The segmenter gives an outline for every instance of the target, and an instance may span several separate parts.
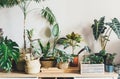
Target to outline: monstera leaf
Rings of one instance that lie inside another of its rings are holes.
[[[100,34],[104,33],[104,32],[106,28],[104,25],[104,23],[105,17],[101,17],[99,21],[98,22],[95,18],[94,23],[92,26],[93,32],[93,34],[96,41],[99,37],[100,35]]]
[[[113,18],[115,19],[112,19],[112,23],[107,23],[105,24],[110,26],[110,29],[111,27],[114,32],[115,32],[119,39],[120,39],[120,23],[117,18]]]
[[[20,55],[19,50],[17,43],[11,40],[12,39],[7,39],[7,36],[0,44],[0,68],[1,68],[7,71],[10,71],[12,67],[12,61],[14,60],[16,63],[19,57],[19,53]]]

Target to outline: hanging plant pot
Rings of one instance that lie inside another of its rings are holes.
[[[40,72],[40,69],[41,65],[39,59],[34,59],[36,60],[30,60],[26,61],[25,70],[26,73],[31,74],[35,74]]]

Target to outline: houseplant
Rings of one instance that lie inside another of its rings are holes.
[[[106,56],[106,71],[109,72],[113,72],[114,70],[114,66],[113,61],[115,57],[116,53],[110,54],[111,53],[107,53]]]
[[[58,68],[63,69],[67,69],[69,66],[69,62],[72,61],[73,57],[71,54],[67,54],[67,53],[58,49],[57,48],[58,54],[57,52],[56,58],[58,66]]]
[[[55,66],[55,59],[57,51],[56,48],[57,50],[56,46],[57,44],[56,43],[58,39],[59,35],[59,26],[55,17],[52,11],[47,7],[43,9],[42,8],[42,12],[41,15],[46,19],[48,19],[46,20],[50,23],[51,33],[50,31],[51,34],[49,42],[46,42],[48,43],[44,46],[40,40],[38,41],[39,43],[39,45],[41,49],[41,51],[43,55],[41,59],[39,60],[43,61],[45,61],[43,62],[48,64],[48,62],[50,62],[49,65],[44,66],[47,67]],[[52,39],[53,42],[51,42]]]
[[[50,44],[49,40],[45,46],[40,42],[42,41],[38,40],[41,51],[42,55],[41,59],[40,57],[41,66],[45,68],[53,67],[54,63],[54,60],[50,52]]]
[[[104,58],[102,54],[101,53],[98,55],[97,55],[94,53],[88,55],[84,55],[83,60],[80,67],[81,67],[81,74],[86,73],[103,73],[104,71]],[[101,55],[100,56],[100,54],[101,54]]]
[[[23,13],[23,22],[24,28],[23,32],[24,46],[24,52],[26,52],[26,33],[25,35],[26,29],[25,31],[26,27],[26,22],[27,14],[31,11],[33,10],[29,10],[28,12],[29,5],[30,5],[32,1],[38,2],[37,3],[41,1],[42,0],[7,0],[5,1],[1,1],[0,3],[0,7],[4,7],[2,8],[6,7],[9,8],[14,6],[17,5],[19,6]]]
[[[19,48],[18,44],[10,39],[9,39],[6,37],[0,36],[0,68],[1,68],[6,71],[8,72],[12,70],[13,64],[13,60],[16,64],[19,58],[20,52],[19,53]],[[1,34],[2,36],[2,31]]]
[[[109,39],[111,35],[112,31],[116,34],[119,39],[120,39],[120,30],[119,32],[120,27],[120,23],[118,19],[116,18],[114,18],[110,21],[112,22],[105,22],[105,17],[102,17],[98,20],[95,19],[94,21],[94,25],[93,23],[92,26],[91,25],[93,32],[93,33],[95,40],[100,40],[101,48],[100,52],[101,51],[105,51],[103,52],[104,58],[104,64],[106,65],[107,64],[106,61],[106,56],[107,58],[106,53],[106,46],[109,40],[110,42],[110,39]]]
[[[41,56],[40,51],[39,49],[35,47],[34,42],[40,39],[35,39],[31,38],[33,37],[33,29],[29,30],[27,30],[27,36],[29,40],[29,47],[30,45],[28,54],[26,54],[25,61],[26,61],[25,70],[26,73],[31,74],[39,73],[40,71],[40,69],[41,65],[39,60]]]
[[[114,32],[118,37],[119,39],[120,37],[120,30],[119,32],[120,27],[120,23],[117,18],[113,18],[112,21],[113,22],[106,22],[105,24],[105,17],[102,17],[98,20],[95,19],[94,21],[94,25],[93,23],[92,26],[91,25],[93,33],[95,40],[100,40],[101,47],[102,49],[100,50],[107,50],[105,49],[108,41],[110,41],[109,37],[110,37],[112,31],[114,31]]]
[[[76,47],[79,47],[79,43],[82,41],[82,37],[78,34],[73,32],[71,34],[67,34],[66,37],[59,38],[57,42],[57,44],[63,45],[64,47],[64,49],[70,46],[72,47],[72,51],[71,55],[74,56],[73,62],[74,61],[76,62],[72,63],[71,61],[71,66],[76,66],[74,67],[78,66],[78,54],[74,54],[76,53],[74,52]]]

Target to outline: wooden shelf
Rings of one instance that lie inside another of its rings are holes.
[[[19,77],[17,78],[30,77],[41,77],[39,78],[46,77],[83,77],[81,78],[87,77],[88,79],[88,77],[92,78],[96,78],[97,76],[97,78],[102,77],[108,77],[117,78],[118,76],[118,74],[114,73],[106,73],[106,72],[102,74],[84,74],[76,73],[72,73],[58,72],[41,72],[37,74],[28,74],[20,72],[14,72],[6,73],[0,72],[0,78],[10,78],[8,77],[14,78],[12,77],[16,78]]]

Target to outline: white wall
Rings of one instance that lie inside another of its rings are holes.
[[[84,38],[86,42],[91,48],[92,49],[97,52],[98,50],[99,52],[99,43],[96,43],[93,38],[92,32],[90,27],[93,22],[94,18],[98,19],[102,16],[106,16],[106,19],[109,20],[113,18],[113,17],[117,17],[120,21],[120,9],[119,11],[120,4],[119,6],[120,0],[49,0],[46,2],[42,3],[42,5],[49,6],[49,8],[51,8],[55,15],[59,24],[61,32],[61,36],[65,36],[67,34],[72,32],[73,31],[78,33],[82,35]],[[19,7],[16,6],[12,8],[1,8],[0,11],[0,28],[3,28],[4,32],[4,34],[8,36],[10,38],[16,41],[20,46],[21,48],[23,45],[23,16],[22,12]],[[41,18],[39,11],[40,10],[35,10],[28,15],[26,24],[27,28],[34,28],[35,32],[35,37],[39,37],[40,38],[44,41],[48,40],[46,34],[45,36],[46,27],[48,27],[48,24],[46,24],[46,21],[42,19]],[[120,63],[120,57],[119,59],[120,53],[120,48],[119,50],[120,44],[120,39],[119,41],[114,33],[111,36],[111,41],[108,43],[107,48],[108,52],[114,53],[112,52],[118,53],[115,60],[117,62],[115,63]],[[41,6],[34,4],[32,4],[30,8],[35,8],[40,7],[41,9]]]

